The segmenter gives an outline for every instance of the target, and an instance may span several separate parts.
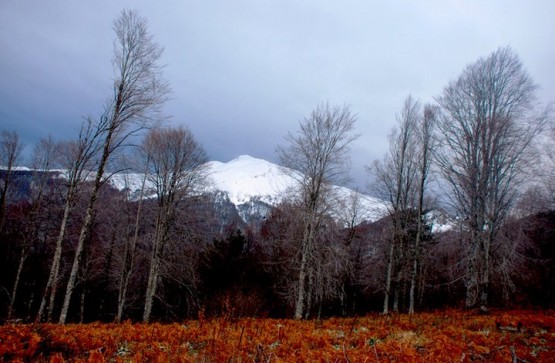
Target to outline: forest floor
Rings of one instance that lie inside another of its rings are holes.
[[[59,325],[53,324],[0,324],[0,361],[45,362],[289,362],[472,362],[480,361],[497,362],[555,362],[555,312],[539,310],[496,310],[487,315],[479,315],[469,311],[443,310],[430,313],[419,313],[412,316],[402,314],[385,316],[376,314],[362,317],[338,318],[302,321],[280,319],[228,318],[194,320],[168,324],[137,324],[128,322],[120,324],[104,324],[100,323]]]

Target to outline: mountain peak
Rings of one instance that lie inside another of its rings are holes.
[[[279,202],[287,189],[293,185],[294,181],[290,176],[283,172],[282,168],[277,165],[263,159],[259,159],[248,155],[242,155],[226,163],[214,162],[209,163],[209,174],[212,180],[215,189],[226,192],[231,202],[237,205],[247,202],[253,197],[257,197],[266,202],[272,204]]]
[[[239,206],[248,204],[255,200],[274,206],[282,202],[288,191],[295,187],[297,182],[293,176],[294,172],[263,159],[256,158],[248,155],[242,155],[226,163],[216,162],[209,162],[209,174],[212,180],[212,186],[213,190],[225,192],[232,203]],[[383,216],[388,208],[383,201],[364,195],[343,187],[334,187],[335,192],[346,202],[353,198],[354,194],[358,195],[361,203],[361,219],[373,221]]]

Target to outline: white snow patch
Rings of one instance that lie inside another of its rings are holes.
[[[243,155],[226,163],[215,161],[209,163],[209,174],[212,180],[212,188],[226,193],[233,204],[238,205],[246,203],[255,198],[274,206],[280,203],[291,189],[295,188],[296,180],[292,176],[295,172],[284,168],[265,160],[256,158],[247,155]],[[344,187],[335,186],[334,191],[341,206],[335,213],[337,218],[347,220],[351,218],[352,200],[358,199],[357,222],[368,221],[374,221],[384,216],[387,212],[387,206],[382,200],[365,195]],[[357,198],[353,197],[353,193],[357,193]]]
[[[279,166],[262,159],[258,159],[247,155],[244,155],[225,163],[214,161],[208,163],[209,171],[209,175],[213,184],[212,188],[226,193],[233,204],[239,205],[250,201],[253,197],[257,197],[268,204],[275,205],[282,201],[288,189],[294,186],[295,180],[290,176],[283,172]]]

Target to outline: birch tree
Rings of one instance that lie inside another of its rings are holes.
[[[99,132],[95,128],[92,121],[89,119],[82,124],[77,141],[62,142],[58,145],[60,156],[60,164],[66,171],[66,181],[63,213],[59,228],[48,278],[36,318],[37,321],[41,321],[46,311],[47,316],[47,321],[51,321],[52,316],[54,309],[56,295],[58,288],[60,265],[69,219],[76,202],[81,184],[89,175],[94,161],[98,151],[98,142]]]
[[[156,129],[149,132],[145,138],[143,145],[147,158],[147,170],[149,181],[154,187],[157,199],[157,206],[154,235],[152,239],[150,265],[147,284],[143,317],[143,322],[148,322],[152,313],[153,301],[159,281],[164,252],[172,237],[172,231],[175,226],[176,219],[181,207],[191,195],[195,187],[201,186],[205,178],[207,157],[203,148],[198,144],[193,135],[188,129],[182,128],[173,129]]]
[[[123,10],[121,14],[114,22],[113,28],[116,35],[114,46],[113,66],[115,75],[113,95],[108,101],[105,110],[96,127],[102,134],[102,145],[95,178],[78,241],[70,274],[66,288],[59,323],[64,324],[66,319],[80,264],[80,260],[85,242],[90,234],[93,223],[94,209],[99,189],[106,180],[105,171],[108,163],[129,137],[136,134],[159,119],[161,108],[166,100],[169,89],[166,81],[162,78],[161,67],[158,63],[162,54],[162,49],[153,39],[148,30],[146,19],[142,17],[135,11]]]
[[[121,272],[119,276],[117,312],[115,322],[121,322],[126,304],[130,280],[135,264],[137,246],[139,239],[140,222],[142,215],[146,189],[146,184],[148,176],[147,171],[149,160],[147,155],[143,152],[141,152],[142,156],[145,156],[145,166],[138,169],[142,172],[139,196],[135,202],[136,206],[131,235],[126,238],[124,244],[124,249],[121,264]],[[126,203],[133,203],[129,195],[127,195]]]
[[[376,176],[376,189],[380,197],[388,202],[389,215],[391,220],[389,235],[387,242],[387,259],[385,275],[383,313],[389,313],[392,284],[394,280],[400,282],[403,272],[400,266],[407,247],[408,228],[411,221],[411,209],[416,203],[415,193],[417,184],[417,172],[418,166],[415,157],[417,153],[417,146],[415,139],[419,116],[420,106],[409,96],[405,101],[401,113],[397,118],[397,124],[389,137],[389,152],[382,161],[375,161],[370,171]],[[394,301],[394,310],[398,311],[398,301]]]
[[[300,250],[300,264],[298,271],[297,295],[294,315],[295,319],[301,319],[306,313],[310,305],[308,299],[316,281],[320,276],[315,276],[319,268],[317,239],[322,230],[326,218],[330,210],[329,198],[332,193],[330,186],[334,183],[338,184],[346,180],[350,145],[357,137],[353,134],[356,118],[347,106],[338,107],[327,104],[321,104],[306,118],[300,124],[300,129],[296,135],[290,133],[286,138],[286,145],[278,147],[278,151],[281,163],[285,167],[294,171],[291,175],[296,179],[302,212],[303,233]]]
[[[442,149],[437,158],[442,174],[449,189],[448,195],[462,222],[466,237],[466,277],[466,307],[479,306],[481,310],[487,310],[492,270],[492,244],[505,220],[509,215],[519,190],[526,162],[530,160],[530,146],[546,120],[547,114],[537,112],[536,91],[537,87],[523,67],[519,58],[511,48],[505,47],[497,50],[486,58],[481,58],[466,67],[458,78],[447,85],[438,101],[444,113],[439,126],[442,135],[441,144]]]
[[[405,101],[401,112],[397,118],[397,122],[389,137],[389,151],[382,161],[375,161],[369,171],[376,176],[375,188],[380,197],[388,202],[390,228],[385,238],[387,242],[383,313],[388,314],[393,291],[393,310],[398,312],[401,284],[408,281],[409,287],[409,313],[414,313],[416,285],[421,257],[422,242],[425,236],[426,227],[425,218],[425,203],[428,178],[434,146],[433,136],[435,113],[433,106],[425,106],[423,112],[420,103],[409,96]]]
[[[430,105],[425,105],[422,116],[419,120],[416,142],[418,146],[417,159],[418,164],[417,169],[417,194],[416,213],[417,219],[416,234],[412,251],[412,269],[410,279],[409,302],[409,314],[414,314],[415,310],[415,294],[418,281],[418,275],[421,267],[422,255],[422,244],[425,239],[426,229],[425,219],[427,191],[430,171],[433,159],[432,156],[436,149],[436,144],[434,132],[436,124],[437,112],[436,108]]]

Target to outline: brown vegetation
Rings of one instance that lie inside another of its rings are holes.
[[[544,362],[555,361],[555,318],[552,311],[495,311],[489,315],[477,315],[468,311],[446,310],[432,313],[420,313],[413,315],[371,315],[363,317],[337,318],[325,320],[235,319],[223,318],[206,320],[202,319],[170,324],[101,324],[69,325],[37,324],[27,325],[9,324],[0,327],[0,360],[51,362],[107,361],[240,362],[452,362],[488,361],[509,362]]]

